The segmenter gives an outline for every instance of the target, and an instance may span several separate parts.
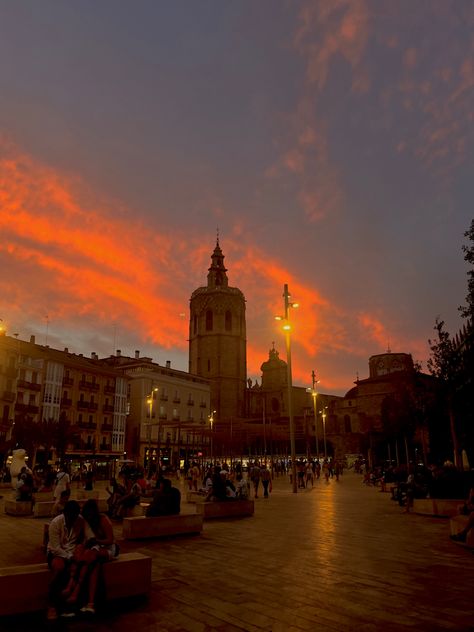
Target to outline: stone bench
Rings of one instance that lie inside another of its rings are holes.
[[[33,493],[33,498],[36,502],[40,502],[45,501],[54,500],[53,491],[49,490],[50,491],[38,491]]]
[[[160,537],[189,534],[198,534],[202,531],[203,525],[203,516],[200,512],[195,514],[183,514],[153,517],[140,516],[123,518],[123,530],[122,534],[124,539],[140,539]]]
[[[456,515],[450,519],[450,531],[451,535],[457,535],[466,525],[468,520],[468,516],[462,515]],[[474,529],[471,529],[467,534],[465,542],[460,542],[458,543],[470,548],[474,548]]]
[[[463,504],[465,500],[459,499],[441,499],[428,498],[424,499],[413,499],[413,512],[420,515],[427,515],[445,518],[455,516],[458,512],[459,506]]]
[[[77,500],[82,500],[93,499],[98,500],[99,498],[99,491],[95,490],[85,490],[81,489],[77,491],[75,495]]]
[[[212,519],[225,518],[245,517],[254,515],[254,500],[230,500],[220,502],[214,501],[206,502],[197,504],[198,509],[202,514],[204,520]]]
[[[49,500],[47,501],[36,501],[33,506],[33,517],[38,518],[51,517],[51,514],[56,501],[54,500]]]
[[[33,511],[33,501],[18,501],[14,499],[5,499],[4,504],[4,509],[6,514],[14,516],[22,516],[31,515]]]
[[[45,562],[44,563],[4,568],[0,568],[0,616],[39,611],[47,609],[47,596],[50,579],[50,572]],[[108,600],[120,599],[149,593],[151,586],[151,580],[152,558],[139,553],[125,553],[117,559],[103,565],[103,569],[106,592],[106,596]]]
[[[208,494],[194,491],[188,491],[186,495],[186,499],[188,503],[205,502],[206,496]]]

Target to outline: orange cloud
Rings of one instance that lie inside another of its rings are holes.
[[[94,193],[78,178],[59,173],[8,144],[0,144],[0,228],[2,236],[0,243],[0,316],[9,323],[8,331],[28,330],[33,333],[41,330],[47,314],[57,332],[55,346],[71,346],[70,338],[78,332],[80,340],[102,340],[113,323],[118,324],[122,336],[136,345],[146,341],[187,355],[188,303],[191,292],[205,282],[213,244],[208,235],[183,239],[183,233],[144,221],[137,213]],[[242,238],[244,227],[237,221],[232,234],[222,242],[229,272],[229,284],[242,288],[247,300],[248,374],[257,377],[273,341],[284,357],[284,335],[274,315],[283,313],[283,285],[287,283],[293,299],[301,306],[291,311],[294,383],[307,384],[312,368],[323,369],[322,387],[344,389],[355,377],[348,364],[348,373],[331,373],[330,365],[341,352],[353,357],[366,354],[367,340],[354,331],[354,316],[335,305],[309,282],[296,276],[277,256]],[[360,321],[378,344],[383,337],[374,320],[367,315]]]

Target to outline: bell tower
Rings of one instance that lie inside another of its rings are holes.
[[[189,372],[211,380],[211,411],[216,410],[215,419],[217,425],[227,423],[232,419],[244,415],[244,396],[246,385],[246,337],[245,298],[240,289],[228,286],[227,270],[224,264],[224,257],[218,239],[211,257],[211,265],[208,270],[207,286],[198,288],[192,293],[190,302],[189,345]]]

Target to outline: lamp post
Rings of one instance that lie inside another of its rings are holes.
[[[317,417],[317,397],[316,384],[320,382],[320,380],[316,380],[316,374],[314,370],[312,372],[312,388],[307,390],[307,392],[311,393],[312,398],[313,402],[313,413],[315,424],[315,442],[316,456],[319,460],[319,445],[318,440]]]
[[[149,421],[147,425],[148,452],[148,469],[150,468],[151,452],[151,432],[152,420],[153,408],[154,394],[158,391],[157,387],[152,388],[151,393],[147,397],[146,401],[149,406]]]
[[[287,359],[287,374],[288,396],[289,429],[290,433],[290,445],[292,468],[292,489],[293,493],[297,493],[296,466],[295,431],[293,414],[292,379],[291,356],[291,328],[289,320],[289,307],[297,308],[299,304],[290,302],[290,295],[288,289],[288,285],[284,283],[284,317],[276,316],[275,319],[284,321],[283,329],[285,332]]]
[[[214,417],[215,413],[216,415],[216,410],[213,410],[209,415],[209,421],[211,433],[210,438],[210,450],[211,462],[213,465],[213,435]]]
[[[323,426],[323,430],[324,450],[324,454],[325,460],[327,459],[327,455],[326,434],[326,411],[328,407],[326,405],[321,412],[322,416]]]

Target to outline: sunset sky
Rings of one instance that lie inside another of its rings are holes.
[[[218,227],[230,285],[242,289],[247,301],[248,375],[255,380],[274,340],[284,359],[284,339],[274,316],[282,312],[284,282],[301,308],[292,312],[294,383],[309,387],[313,368],[325,393],[344,394],[358,377],[368,377],[368,356],[386,351],[407,352],[426,365],[435,319],[439,315],[453,334],[462,324],[457,310],[467,295],[467,268],[461,248],[473,215],[474,7],[472,0],[263,0],[155,2],[151,0],[0,1],[0,317],[9,334],[85,354],[140,353],[187,371],[189,295],[205,282]]]

